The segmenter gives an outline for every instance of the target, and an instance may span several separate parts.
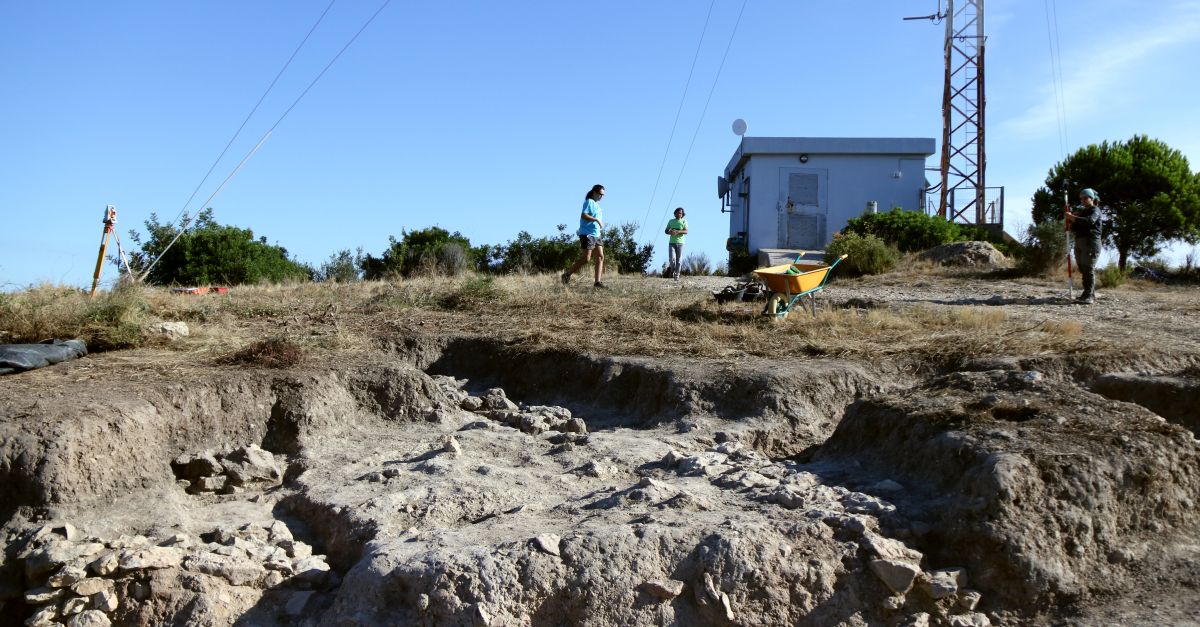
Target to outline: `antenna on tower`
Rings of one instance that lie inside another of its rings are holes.
[[[940,23],[940,21],[946,17],[946,13],[942,11],[941,0],[938,0],[938,8],[936,13],[930,15],[905,17],[901,19],[908,21],[911,20],[916,20],[927,19],[936,24]]]

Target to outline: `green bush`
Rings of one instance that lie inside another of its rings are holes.
[[[1023,243],[1023,248],[1018,261],[1018,267],[1021,272],[1028,275],[1042,275],[1057,271],[1065,261],[1067,250],[1067,245],[1063,222],[1053,220],[1035,224],[1028,227]]]
[[[826,247],[825,262],[831,264],[843,254],[848,255],[840,264],[834,272],[839,275],[858,276],[884,273],[891,270],[900,260],[900,252],[875,235],[862,235],[855,233],[839,233],[834,236],[833,241]]]
[[[469,240],[458,232],[451,233],[439,227],[431,227],[410,232],[403,230],[401,240],[389,235],[389,247],[377,258],[369,254],[359,259],[359,266],[363,272],[363,278],[369,280],[411,276],[415,274],[427,274],[457,275],[473,265],[469,255],[477,250],[471,247]]]
[[[958,225],[937,216],[928,216],[918,211],[906,211],[894,209],[888,212],[868,214],[850,220],[842,232],[864,236],[874,236],[904,252],[912,252],[921,251],[955,241],[963,241],[965,237]]]
[[[602,241],[604,247],[606,267],[610,264],[622,274],[646,274],[653,254],[653,245],[649,244],[639,246],[634,238],[639,226],[635,222],[621,223],[617,228],[608,228],[603,232]]]
[[[311,278],[311,269],[289,258],[287,250],[281,246],[268,244],[266,236],[255,239],[252,230],[220,225],[213,219],[211,208],[199,212],[193,223],[184,222],[185,230],[169,248],[167,247],[180,231],[175,226],[159,224],[153,212],[145,223],[148,235],[144,242],[139,232],[131,231],[131,241],[140,248],[129,255],[130,266],[136,271],[142,272],[161,256],[146,278],[147,283],[158,285],[182,285],[201,286],[217,284],[226,285],[256,284],[265,281],[305,280]]]
[[[1116,263],[1110,263],[1097,271],[1097,284],[1103,288],[1113,288],[1123,284],[1130,276],[1133,270],[1121,270]]]

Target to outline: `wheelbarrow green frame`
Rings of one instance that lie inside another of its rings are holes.
[[[753,273],[766,284],[771,293],[763,310],[763,315],[773,315],[778,319],[786,318],[802,298],[807,297],[814,318],[816,314],[815,295],[824,289],[832,270],[849,255],[842,255],[831,264],[798,262],[756,269]],[[788,274],[789,269],[795,269],[798,273]],[[800,308],[804,308],[803,301]]]

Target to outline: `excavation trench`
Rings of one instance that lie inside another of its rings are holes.
[[[1196,528],[1197,450],[1194,437],[1139,408],[1105,399],[1070,381],[1087,366],[1044,364],[1048,377],[1026,360],[979,364],[923,381],[841,360],[715,364],[689,360],[602,357],[525,348],[485,338],[405,337],[388,340],[391,358],[292,371],[238,371],[164,384],[78,385],[51,402],[11,400],[0,422],[0,510],[6,515],[6,561],[0,572],[0,615],[26,617],[51,605],[27,594],[75,562],[87,569],[109,551],[130,558],[130,564],[99,576],[113,586],[116,622],[285,624],[498,623],[531,624],[830,624],[852,619],[893,622],[923,613],[973,615],[976,606],[957,605],[968,584],[946,598],[913,586],[907,597],[875,562],[910,564],[925,579],[968,573],[992,618],[1042,616],[1145,571],[1152,537],[1188,537]],[[1151,384],[1115,382],[1093,373],[1086,378],[1097,393],[1150,406],[1159,395],[1132,396]],[[99,553],[70,557],[84,546],[100,546]]]

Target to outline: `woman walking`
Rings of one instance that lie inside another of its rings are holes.
[[[586,194],[580,217],[580,225],[577,233],[583,254],[578,261],[562,274],[561,279],[564,285],[568,283],[572,274],[579,270],[591,260],[594,254],[596,259],[594,287],[601,288],[605,287],[602,282],[604,255],[601,239],[601,233],[603,226],[601,209],[598,203],[605,193],[605,188],[601,185],[597,184]]]
[[[668,272],[674,280],[679,280],[682,260],[682,251],[688,230],[688,224],[685,218],[685,211],[681,206],[674,210],[674,218],[668,221],[665,233],[670,236],[668,248],[669,252],[669,259]]]

